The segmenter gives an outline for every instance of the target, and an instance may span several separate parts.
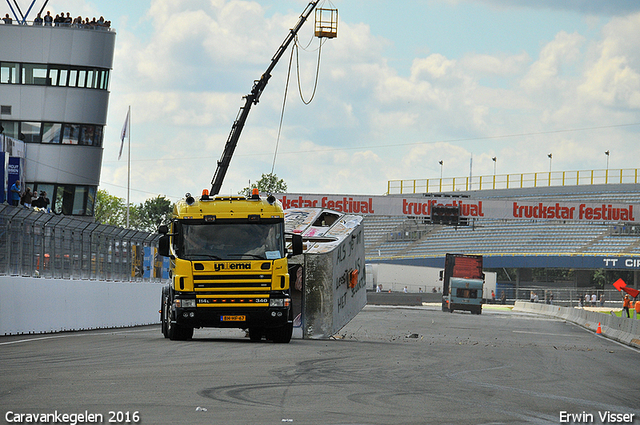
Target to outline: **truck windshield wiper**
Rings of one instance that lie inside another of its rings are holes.
[[[258,259],[265,259],[264,256],[259,255],[255,254],[243,253],[232,253],[230,254],[226,254],[230,257],[242,257],[246,256]]]
[[[218,256],[209,254],[198,254],[189,256],[190,261],[191,260],[219,260],[223,259]]]

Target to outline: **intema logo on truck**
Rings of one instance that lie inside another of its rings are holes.
[[[214,263],[214,269],[216,272],[227,269],[232,270],[250,270],[251,268],[251,263]]]

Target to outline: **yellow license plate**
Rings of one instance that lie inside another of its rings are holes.
[[[221,316],[221,321],[246,321],[246,316],[244,315],[225,315]]]

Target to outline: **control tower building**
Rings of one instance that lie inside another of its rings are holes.
[[[24,190],[27,186],[37,193],[46,191],[54,213],[83,217],[93,217],[97,188],[99,183],[103,150],[103,132],[106,124],[109,95],[109,82],[113,61],[116,32],[106,25],[36,22],[15,16],[10,22],[0,20],[0,123],[3,129],[4,185],[10,186],[19,176]],[[7,149],[8,141],[20,145],[22,158],[11,158],[11,149]],[[3,188],[8,194],[8,186]]]

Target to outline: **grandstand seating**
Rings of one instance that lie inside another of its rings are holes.
[[[566,254],[597,255],[640,255],[640,237],[635,228],[630,232],[614,222],[576,222],[557,220],[514,220],[474,219],[466,226],[458,227],[424,224],[407,217],[392,217],[366,216],[364,220],[365,238],[365,255],[367,259],[399,258],[403,257],[412,258],[427,256],[442,256],[449,252],[473,254],[540,255]],[[640,191],[637,184],[612,184],[551,188],[526,188],[464,192],[455,192],[477,199],[495,199],[546,200],[561,199],[565,201],[640,204]]]

